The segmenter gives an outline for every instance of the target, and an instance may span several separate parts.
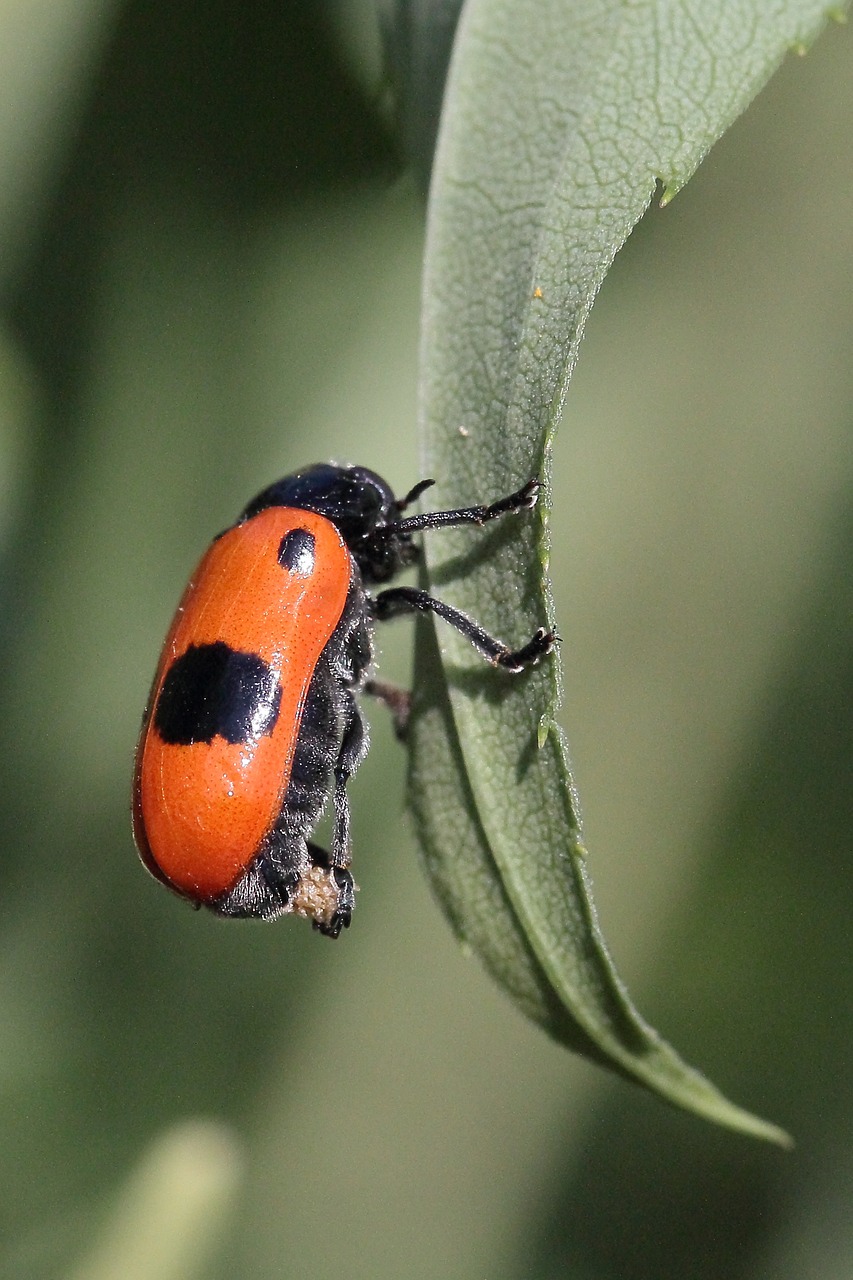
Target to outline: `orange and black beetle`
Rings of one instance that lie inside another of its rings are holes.
[[[400,501],[378,475],[364,468],[317,464],[271,485],[250,502],[235,525],[215,540],[189,582],[166,640],[150,696],[137,754],[134,791],[134,833],[142,859],[152,874],[179,894],[224,916],[273,918],[282,913],[303,914],[324,934],[335,938],[350,922],[354,905],[346,783],[365,756],[369,738],[356,697],[360,691],[373,693],[393,707],[399,724],[405,715],[406,695],[367,679],[373,655],[373,622],[413,611],[433,612],[457,628],[491,664],[518,672],[550,651],[555,636],[541,628],[524,647],[511,651],[463,614],[413,587],[389,588],[371,597],[364,587],[387,582],[418,557],[412,535],[421,530],[488,521],[536,505],[537,481],[490,505],[406,517],[402,514],[432,482],[424,480]],[[329,853],[308,840],[331,793],[335,825]]]

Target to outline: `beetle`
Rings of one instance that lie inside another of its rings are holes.
[[[348,781],[367,754],[368,734],[358,701],[359,692],[371,693],[390,706],[400,731],[407,716],[408,694],[370,679],[374,623],[412,612],[434,613],[455,628],[494,666],[519,673],[551,651],[556,636],[541,627],[523,647],[510,649],[461,612],[413,586],[389,587],[372,596],[366,588],[384,584],[417,559],[416,532],[468,524],[478,525],[535,507],[540,486],[534,479],[512,494],[491,504],[407,516],[403,514],[434,481],[423,480],[399,501],[382,477],[363,467],[315,464],[273,483],[250,502],[234,525],[216,538],[189,581],[166,639],[150,693],[136,757],[133,802],[134,837],[148,871],[181,896],[222,916],[272,919],[286,912],[307,917],[320,932],[335,939],[351,921],[356,893],[351,871]],[[334,827],[328,852],[309,839],[331,795]]]

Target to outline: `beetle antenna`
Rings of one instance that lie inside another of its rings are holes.
[[[414,503],[421,495],[424,491],[431,487],[436,483],[434,479],[426,479],[418,482],[403,498],[396,501],[396,509],[401,513]]]

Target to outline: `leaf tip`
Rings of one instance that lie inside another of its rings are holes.
[[[771,1143],[785,1150],[793,1149],[794,1140],[785,1130],[731,1101],[695,1069],[687,1066],[667,1045],[663,1046],[656,1066],[664,1068],[650,1075],[643,1071],[640,1080],[669,1101],[711,1122],[747,1137]]]
[[[719,1124],[746,1137],[768,1142],[786,1151],[792,1150],[795,1146],[795,1141],[789,1133],[777,1125],[720,1098],[722,1105],[706,1109],[697,1107],[696,1111],[706,1119]]]
[[[657,180],[661,193],[658,204],[661,209],[666,208],[671,201],[679,192],[684,184],[683,180],[675,178],[671,178],[667,180],[659,177]]]
[[[742,1113],[742,1117],[737,1124],[732,1127],[746,1136],[771,1143],[786,1151],[793,1150],[796,1144],[794,1139],[787,1131],[772,1123],[750,1113]]]

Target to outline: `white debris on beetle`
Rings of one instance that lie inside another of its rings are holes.
[[[322,926],[330,925],[338,910],[340,898],[340,889],[331,869],[313,866],[303,873],[297,886],[290,892],[287,910],[299,916],[310,920]]]

